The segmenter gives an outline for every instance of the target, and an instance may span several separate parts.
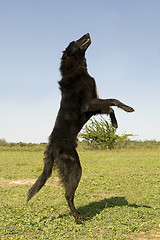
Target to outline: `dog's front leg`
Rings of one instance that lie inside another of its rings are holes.
[[[111,121],[113,127],[118,128],[118,125],[116,117],[113,109],[112,108],[108,108],[109,112],[109,114]],[[104,113],[105,115],[105,112],[102,112],[102,115]],[[106,114],[108,114],[107,112]]]
[[[84,112],[93,112],[106,113],[107,109],[111,108],[109,107],[112,106],[117,106],[117,107],[122,109],[127,112],[132,112],[135,110],[132,107],[128,106],[116,99],[100,99],[94,98],[96,99],[92,99],[89,103],[86,104],[84,108]]]
[[[113,127],[118,128],[118,125],[116,117],[114,111],[111,107],[107,107],[105,108],[104,108],[98,111],[92,112],[93,115],[102,114],[106,114],[110,116],[111,122]]]

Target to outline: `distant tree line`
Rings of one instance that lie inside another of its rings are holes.
[[[0,139],[0,150],[3,151],[9,151],[7,150],[14,151],[21,151],[19,150],[28,151],[43,151],[45,148],[47,144],[48,143],[42,143],[38,144],[34,143],[22,143],[24,142],[15,143],[11,142],[9,143],[4,139]]]
[[[101,149],[105,150],[110,149],[108,150],[115,149],[123,149],[121,148],[130,149],[146,148],[149,149],[156,148],[160,148],[160,141],[153,140],[141,141],[130,140],[129,136],[130,137],[134,135],[130,134],[123,134],[120,136],[116,134],[116,130],[112,125],[112,124],[102,117],[99,118],[101,119],[97,120],[95,118],[91,118],[91,119],[84,127],[78,136],[79,138],[78,150],[97,149]],[[0,150],[3,151],[44,151],[46,147],[47,143],[42,143],[38,144],[34,143],[25,143],[21,142],[17,143],[9,143],[4,139],[0,139]]]

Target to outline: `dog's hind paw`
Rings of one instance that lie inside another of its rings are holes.
[[[83,221],[83,217],[82,219],[81,215],[79,215],[75,217],[75,220],[78,222],[82,222]]]
[[[75,215],[74,213],[74,217],[77,222],[82,222],[83,220],[82,216],[80,215],[78,211],[77,211]]]

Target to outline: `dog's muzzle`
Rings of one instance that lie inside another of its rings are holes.
[[[81,49],[85,51],[86,51],[86,50],[89,46],[91,43],[91,41],[90,34],[88,33],[86,34],[80,38],[80,39],[76,41],[80,46]]]

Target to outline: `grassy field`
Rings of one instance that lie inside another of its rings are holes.
[[[76,193],[75,200],[75,204],[78,210],[84,218],[83,222],[78,224],[71,215],[64,197],[64,191],[58,180],[58,175],[55,170],[44,188],[26,205],[26,195],[30,186],[41,173],[43,165],[43,151],[23,151],[23,147],[21,151],[1,151],[0,156],[1,161],[0,168],[0,210],[0,238],[3,239],[100,239],[153,239],[160,239],[160,150],[136,150],[102,151],[79,151],[83,172],[82,178]]]

